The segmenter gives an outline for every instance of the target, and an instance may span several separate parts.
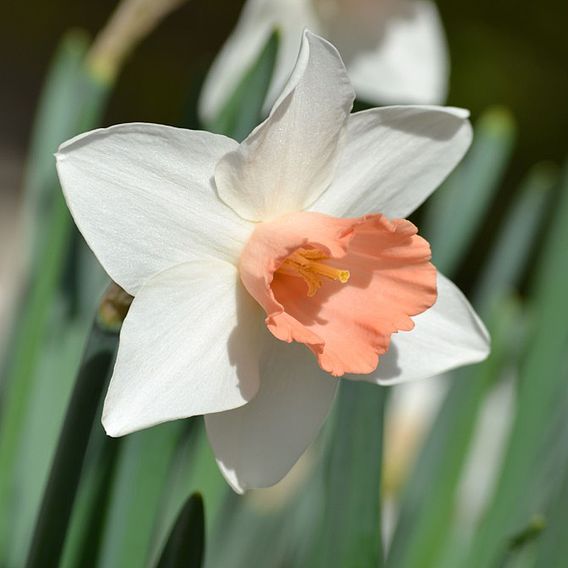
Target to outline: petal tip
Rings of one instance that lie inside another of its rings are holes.
[[[470,110],[459,107],[445,107],[447,111],[459,118],[466,119],[470,118]]]
[[[127,433],[124,429],[119,427],[118,425],[114,424],[109,420],[107,416],[102,416],[101,423],[108,437],[115,438],[123,436]]]
[[[244,495],[249,488],[245,483],[240,482],[237,476],[235,471],[227,468],[220,459],[217,458],[216,461],[220,471],[226,481],[233,491],[239,495]]]
[[[230,487],[234,490],[233,491],[239,495],[243,495],[247,492],[247,488],[246,487],[242,487],[237,484],[229,482]]]
[[[106,407],[106,400],[103,409],[101,423],[107,436],[113,438],[118,438],[131,433],[137,429],[129,427],[125,424],[123,412],[122,414],[122,421],[118,415]]]
[[[479,351],[479,357],[478,361],[483,361],[488,358],[491,352],[491,337],[488,331],[485,326],[481,322],[481,336],[482,334],[481,341]]]
[[[309,42],[314,41],[318,41],[322,43],[332,45],[331,43],[321,36],[317,34],[310,29],[306,27],[307,28],[304,28],[302,36],[304,40]]]

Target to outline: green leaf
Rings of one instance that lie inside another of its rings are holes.
[[[534,318],[534,325],[525,348],[525,354],[520,371],[518,408],[500,475],[491,505],[480,523],[471,548],[469,566],[491,566],[503,557],[509,538],[520,531],[532,515],[541,511],[543,487],[553,493],[554,487],[547,483],[543,469],[542,450],[547,447],[554,424],[560,422],[565,415],[566,383],[566,347],[568,343],[568,327],[565,322],[568,311],[568,265],[565,260],[568,243],[568,171],[567,167],[559,201],[541,260],[535,273],[533,298],[531,302]],[[553,445],[559,447],[565,442],[558,437]]]
[[[535,515],[528,525],[521,531],[511,539],[509,546],[509,550],[514,551],[520,549],[538,538],[546,527],[546,520],[540,515]]]
[[[314,565],[331,568],[351,568],[378,567],[382,565],[380,498],[382,450],[383,416],[386,388],[357,381],[341,381],[337,410],[327,458],[325,485],[325,511]]]
[[[550,194],[558,181],[557,167],[544,163],[533,167],[519,189],[519,194],[505,220],[496,243],[483,270],[482,278],[475,292],[475,303],[482,312],[486,313],[508,293],[515,288],[526,267],[527,260],[540,229]]]
[[[23,446],[22,438],[30,405],[39,375],[38,366],[45,338],[50,332],[50,325],[62,271],[68,254],[72,223],[58,183],[52,154],[57,144],[81,130],[96,125],[110,86],[100,83],[87,76],[78,62],[85,50],[84,39],[81,35],[73,34],[65,39],[47,81],[47,94],[43,97],[34,132],[32,157],[40,161],[29,165],[27,192],[30,196],[29,215],[35,234],[33,241],[37,243],[26,288],[26,295],[17,312],[18,319],[9,351],[9,358],[2,380],[2,404],[0,420],[0,509],[5,512],[0,520],[0,548],[4,551],[11,540],[12,520],[17,517],[19,496],[16,490],[17,478],[16,467],[19,448]],[[44,160],[46,155],[50,156],[51,166]],[[60,105],[66,100],[65,109]]]
[[[205,540],[205,524],[203,498],[198,494],[193,494],[187,500],[177,518],[158,564],[156,568],[198,568],[202,566],[204,556]]]
[[[429,200],[426,218],[422,228],[432,247],[434,263],[442,272],[451,274],[456,270],[458,262],[462,259],[473,239],[499,186],[512,149],[515,131],[513,120],[505,109],[494,109],[485,113],[476,125],[473,145],[463,162]]]
[[[497,378],[500,370],[507,358],[507,335],[515,339],[519,307],[509,297],[523,274],[533,242],[540,227],[548,195],[557,178],[555,170],[544,164],[533,168],[521,186],[519,195],[504,223],[483,273],[480,284],[474,295],[480,313],[493,322],[492,357],[480,367],[461,370],[454,377],[451,389],[426,443],[404,494],[402,512],[392,548],[393,565],[410,565],[419,558],[423,565],[441,566],[445,555],[455,556],[448,541],[459,535],[442,539],[441,535],[450,535],[454,497],[474,431],[477,415],[487,393]],[[447,565],[456,565],[455,559]],[[457,551],[463,550],[463,544]]]
[[[3,382],[4,389],[0,422],[0,507],[4,512],[17,509],[16,495],[14,491],[16,458],[20,448],[29,404],[32,399],[35,373],[40,358],[43,338],[46,331],[52,303],[54,302],[60,273],[63,265],[70,228],[67,209],[62,198],[56,203],[50,222],[50,231],[44,242],[44,253],[32,279],[27,301],[19,311],[19,319],[7,369]],[[9,515],[2,515],[3,519],[0,523],[0,534],[5,548],[7,541],[8,521]]]
[[[218,521],[214,526],[214,532],[209,540],[206,566],[213,568],[217,566],[229,566],[233,568],[247,568],[251,566],[261,566],[265,568],[275,568],[281,566],[287,566],[285,540],[285,513],[289,511],[286,505],[262,508],[254,500],[254,491],[244,496],[238,496],[227,492],[224,506],[220,512]]]
[[[568,502],[568,469],[564,463],[564,475],[560,486],[553,496],[552,503],[549,512],[547,526],[544,533],[540,539],[536,554],[536,559],[534,564],[534,568],[549,568],[555,566],[561,566],[568,556],[568,538],[566,538],[566,528],[568,525],[568,511],[566,505]]]
[[[167,482],[168,476],[180,437],[183,432],[183,421],[178,421],[160,425],[144,431],[131,434],[123,440],[117,460],[111,496],[111,504],[106,518],[99,562],[99,566],[144,566],[150,553],[151,543]]]
[[[65,34],[54,56],[42,91],[34,124],[26,168],[24,184],[24,208],[28,242],[32,249],[31,259],[37,259],[41,248],[42,238],[41,221],[49,211],[57,192],[53,190],[56,183],[54,159],[53,155],[59,146],[75,129],[74,123],[76,119],[73,109],[77,106],[77,94],[76,89],[77,79],[82,73],[82,62],[89,45],[88,37],[84,32],[77,30]]]
[[[208,130],[229,136],[241,142],[262,120],[262,111],[264,103],[272,77],[280,41],[279,33],[275,30],[270,36],[259,56],[245,74],[229,100],[216,118],[210,124],[206,125]]]
[[[118,342],[118,333],[105,331],[99,324],[95,323],[88,341],[72,397],[70,402],[46,489],[44,495],[27,562],[27,568],[58,566],[62,551],[70,517],[81,475],[88,442],[98,410],[110,376]]]
[[[89,445],[81,477],[81,481],[69,527],[60,568],[94,568],[97,564],[104,530],[104,526],[110,505],[112,485],[122,439],[113,439],[106,436],[100,425],[93,431]]]
[[[159,513],[153,536],[150,557],[150,564],[156,563],[168,537],[169,530],[173,523],[181,505],[193,492],[200,492],[207,504],[207,533],[211,535],[219,520],[221,508],[226,495],[230,490],[222,476],[216,463],[203,426],[201,416],[184,421],[184,430],[167,476],[164,480],[164,491],[162,495]],[[227,536],[223,535],[223,547],[226,547]]]
[[[85,330],[82,321],[81,324],[56,325],[44,344],[34,380],[35,386],[31,392],[24,426],[14,465],[13,491],[17,495],[25,495],[25,499],[19,499],[16,514],[10,518],[10,538],[5,550],[4,558],[9,566],[24,566],[31,540],[35,521],[41,504],[43,491],[46,486],[53,457],[57,448],[59,434],[62,430],[66,409],[72,393],[77,371],[80,365],[82,352],[89,334],[90,326]]]
[[[400,514],[386,566],[400,568],[419,566],[435,568],[440,565],[440,554],[452,524],[452,516],[456,491],[472,439],[479,411],[486,394],[500,376],[510,350],[510,335],[518,324],[518,305],[512,300],[501,304],[492,319],[492,354],[482,365],[462,369],[454,375],[452,385],[446,399],[414,467],[412,476],[405,486],[400,505]]]

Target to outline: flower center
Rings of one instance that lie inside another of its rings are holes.
[[[299,248],[286,259],[276,272],[302,278],[307,285],[308,289],[307,293],[308,297],[313,297],[321,287],[322,283],[322,277],[328,279],[346,283],[350,277],[350,271],[335,268],[319,261],[325,260],[328,258],[323,251],[316,248],[310,249]]]

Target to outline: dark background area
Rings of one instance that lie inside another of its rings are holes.
[[[539,3],[526,0],[439,0],[438,4],[446,30],[452,61],[452,71],[449,104],[471,109],[474,120],[487,107],[498,104],[508,107],[518,123],[519,137],[506,183],[512,188],[531,165],[540,160],[562,161],[568,148],[568,42],[566,38],[568,3],[564,0],[544,0]],[[105,124],[132,121],[145,121],[178,124],[186,109],[191,90],[234,25],[242,4],[242,0],[190,0],[141,44],[128,62],[119,80],[105,118]],[[117,2],[111,0],[83,1],[72,0],[28,1],[3,0],[0,22],[0,70],[2,81],[0,92],[0,151],[3,172],[0,176],[0,191],[17,188],[37,102],[48,64],[62,34],[71,27],[84,28],[92,35],[103,26]]]

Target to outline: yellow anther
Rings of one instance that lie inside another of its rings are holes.
[[[314,296],[322,285],[322,277],[340,282],[345,284],[349,279],[350,275],[349,271],[335,268],[319,261],[327,259],[326,255],[319,249],[298,249],[285,260],[278,271],[288,275],[300,277],[305,281],[308,287],[307,295],[310,297]]]

